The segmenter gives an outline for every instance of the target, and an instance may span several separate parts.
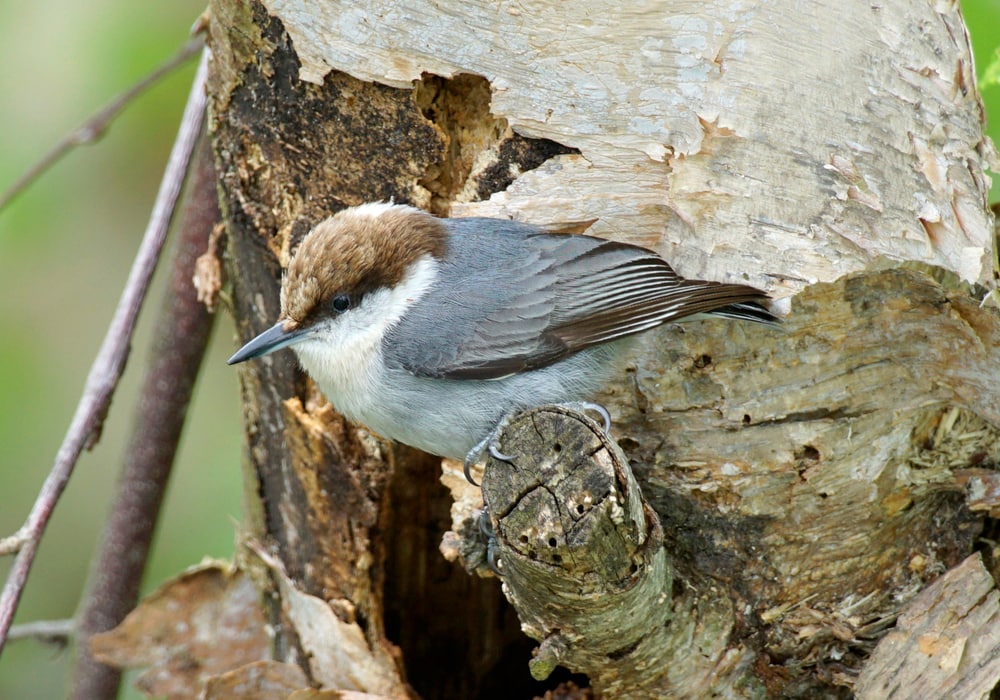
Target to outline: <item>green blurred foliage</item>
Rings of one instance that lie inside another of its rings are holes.
[[[0,214],[0,324],[0,495],[0,536],[20,526],[51,464],[120,293],[151,207],[193,73],[193,64],[176,73],[129,108],[97,146],[77,150]],[[0,3],[0,123],[0,188],[5,187],[57,140],[172,53],[186,40],[188,30],[205,5],[193,0],[165,3],[125,3],[115,0],[80,3],[50,0],[41,3]],[[235,373],[223,363],[234,345],[231,321],[222,314],[199,382],[147,578],[146,591],[205,556],[230,556],[241,495],[239,468],[241,432]],[[159,274],[138,332],[129,367],[114,402],[101,444],[84,456],[47,533],[18,616],[18,621],[71,617],[80,598],[115,481],[150,340],[150,326],[164,288]],[[0,698],[54,698],[63,696],[71,657],[28,641],[11,644],[0,659]],[[982,78],[1000,43],[1000,0],[966,0],[961,4],[973,39],[978,75]],[[991,84],[984,91],[991,138],[1000,143],[1000,85]],[[10,561],[0,561],[0,576],[5,578]],[[1000,200],[1000,182],[993,188],[993,201]]]
[[[96,145],[75,150],[0,214],[0,325],[0,536],[13,532],[24,520],[70,422],[84,382],[119,297],[151,208],[194,73],[194,60],[133,103]],[[50,0],[39,3],[0,3],[0,134],[0,190],[6,187],[63,136],[177,50],[187,40],[190,27],[204,9],[204,0],[163,3],[124,3],[114,0],[79,3]],[[241,450],[240,406],[235,374],[224,362],[234,345],[231,320],[222,313],[196,391],[144,587],[147,591],[206,556],[230,557],[241,508],[240,460]],[[47,531],[16,621],[71,617],[83,592],[130,429],[138,388],[148,357],[152,328],[163,295],[166,265],[161,264],[141,320],[125,376],[113,402],[103,437],[94,451],[84,454]],[[9,644],[0,660],[0,698],[63,698],[73,655],[28,641]],[[11,560],[0,560],[0,576],[5,580]]]
[[[1000,83],[989,79],[989,71],[997,72],[1000,67],[1000,0],[962,0],[961,6],[971,38],[975,62],[987,118],[986,132],[995,145],[1000,145]],[[992,173],[993,182],[990,199],[991,203],[1000,202],[1000,173]]]

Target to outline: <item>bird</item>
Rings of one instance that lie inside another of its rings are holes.
[[[440,218],[406,204],[377,202],[346,208],[319,223],[305,236],[289,260],[280,291],[280,315],[275,324],[243,345],[227,362],[233,365],[291,347],[302,366],[341,415],[385,437],[439,456],[464,460],[467,470],[508,415],[536,406],[587,400],[615,375],[631,337],[667,322],[704,314],[769,324],[779,322],[767,306],[768,294],[752,286],[681,278],[657,252],[638,246],[577,233],[556,233],[528,223],[485,217]]]

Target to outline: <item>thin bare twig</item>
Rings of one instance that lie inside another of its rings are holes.
[[[151,87],[201,50],[205,42],[201,35],[191,39],[172,57],[168,59],[143,79],[116,97],[104,107],[80,126],[61,140],[0,195],[0,210],[45,172],[75,147],[92,143],[101,138],[118,114],[140,94]]]
[[[90,636],[116,627],[136,605],[153,536],[195,383],[208,341],[214,317],[200,301],[193,282],[198,257],[208,248],[211,233],[220,217],[212,155],[207,135],[203,132],[189,175],[179,228],[174,234],[176,242],[171,261],[169,286],[154,325],[155,333],[150,365],[143,380],[138,408],[99,553],[92,567],[90,584],[79,615],[77,657],[70,697],[82,700],[112,700],[118,696],[122,671],[94,660],[89,650]]]
[[[96,443],[113,393],[125,365],[139,309],[144,299],[171,220],[196,140],[203,124],[206,103],[205,92],[208,50],[204,49],[176,140],[174,144],[148,225],[111,324],[88,376],[80,402],[61,447],[24,526],[29,536],[18,552],[0,597],[0,653],[3,647],[44,530],[83,449]]]
[[[27,639],[34,639],[45,644],[65,647],[72,638],[75,632],[75,621],[71,619],[62,619],[60,620],[42,620],[15,625],[10,628],[8,636],[9,641],[17,641]]]

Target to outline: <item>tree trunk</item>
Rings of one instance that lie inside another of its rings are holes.
[[[544,621],[524,606],[538,597],[507,523],[496,522],[506,587],[527,632],[543,643],[531,671],[543,677],[558,663],[589,676],[595,691],[614,696],[846,697],[878,641],[919,591],[970,555],[993,508],[1000,408],[1000,329],[995,308],[978,304],[994,274],[984,160],[990,156],[967,38],[957,3],[917,4],[893,0],[876,5],[649,2],[509,3],[212,1],[211,124],[228,239],[227,268],[232,309],[245,340],[277,319],[280,272],[309,228],[342,207],[393,198],[444,216],[502,216],[656,248],[685,276],[755,284],[771,292],[787,315],[780,330],[718,320],[647,332],[624,375],[598,399],[612,411],[614,444],[606,447],[602,487],[633,495],[634,571],[612,575],[611,587],[593,587],[584,542],[569,548],[568,581],[600,602],[642,580],[650,592],[621,606],[621,613],[662,610],[660,650],[636,663],[649,634],[616,648],[597,646],[583,617],[550,597]],[[567,677],[558,673],[540,685],[527,676],[531,647],[495,579],[469,574],[448,558],[475,565],[479,491],[464,483],[455,465],[389,443],[338,416],[285,352],[240,367],[247,431],[247,553],[243,565],[266,592],[276,660],[298,664],[311,684],[396,697],[454,698],[529,697]],[[960,664],[979,663],[979,693],[1000,679],[999,662],[987,651]],[[541,512],[532,532],[574,527]],[[486,477],[502,478],[503,463],[492,463]]]

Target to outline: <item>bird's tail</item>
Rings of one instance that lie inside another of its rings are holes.
[[[699,280],[690,280],[684,279],[674,290],[674,294],[684,296],[684,304],[674,310],[677,320],[692,320],[705,317],[709,315],[768,324],[779,324],[781,319],[770,311],[767,304],[771,299],[765,292],[754,287],[746,285]]]
[[[731,304],[708,312],[712,315],[734,319],[751,321],[760,323],[775,324],[780,324],[780,318],[771,313],[765,305],[758,302],[751,301]]]

